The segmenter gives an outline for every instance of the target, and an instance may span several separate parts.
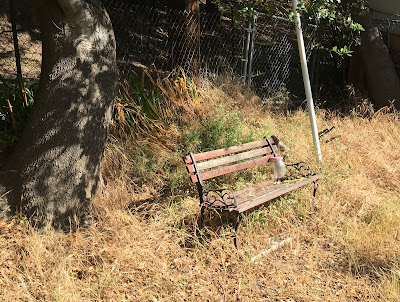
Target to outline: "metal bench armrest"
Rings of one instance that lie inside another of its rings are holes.
[[[215,209],[223,211],[228,211],[237,207],[236,197],[235,193],[232,189],[228,188],[216,189],[211,189],[207,187],[203,186],[201,194],[201,206],[206,208]]]

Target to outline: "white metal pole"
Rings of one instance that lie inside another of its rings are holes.
[[[302,70],[304,86],[305,90],[308,107],[309,114],[311,125],[313,138],[314,142],[314,146],[317,154],[318,161],[322,162],[321,150],[320,148],[318,132],[316,121],[314,106],[311,89],[311,86],[309,76],[305,49],[302,31],[301,26],[300,16],[297,11],[297,0],[292,0],[293,9],[295,24],[297,38],[300,58]]]

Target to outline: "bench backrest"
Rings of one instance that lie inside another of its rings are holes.
[[[187,170],[190,175],[190,180],[194,183],[202,182],[202,181],[223,175],[264,164],[268,163],[269,158],[274,156],[274,152],[278,157],[278,149],[277,144],[279,144],[276,137],[273,137],[236,146],[195,154],[190,153],[183,158],[185,163],[187,164]]]

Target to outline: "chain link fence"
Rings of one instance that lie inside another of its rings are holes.
[[[224,74],[228,73],[236,77],[248,77],[251,84],[262,97],[271,97],[279,91],[284,91],[295,99],[305,98],[294,26],[292,22],[282,18],[259,15],[252,29],[250,48],[246,47],[249,35],[248,24],[229,16],[222,16],[217,13],[201,13],[197,16],[191,13],[170,10],[164,7],[154,7],[138,6],[123,0],[103,0],[112,22],[117,43],[117,58],[121,76],[125,77],[131,74],[140,74],[143,68],[158,73],[171,72],[176,66],[180,66],[191,76],[197,68],[203,76]],[[15,19],[21,63],[22,76],[26,82],[37,82],[40,74],[41,54],[40,32],[30,10],[25,11],[17,9]],[[0,20],[0,56],[1,80],[10,81],[16,78],[16,65],[12,30],[9,11],[4,11]],[[309,27],[305,31],[307,54],[311,55],[311,39],[316,28]],[[5,3],[9,1],[0,0]]]
[[[41,46],[40,33],[29,2],[18,1],[17,5],[9,5],[13,3],[6,0],[0,0],[0,71],[0,79],[3,81],[12,82],[16,79],[18,70],[17,66],[20,65],[22,78],[28,83],[37,82],[39,78],[41,65]],[[19,59],[19,64],[16,63]],[[18,53],[14,50],[17,49]]]
[[[255,90],[265,97],[270,97],[278,91],[284,91],[298,99],[304,97],[304,91],[296,38],[293,23],[286,19],[264,15],[259,16],[253,28],[252,43],[251,49],[246,48],[249,30],[246,23],[235,20],[231,17],[222,17],[216,13],[200,13],[200,23],[194,14],[182,12],[176,12],[163,8],[145,8],[130,4],[122,3],[118,0],[106,0],[104,3],[112,21],[117,41],[117,55],[121,74],[127,74],[134,72],[140,72],[141,68],[159,71],[171,71],[175,66],[180,65],[190,74],[192,66],[196,66],[195,58],[198,50],[194,35],[186,34],[187,28],[192,29],[199,25],[199,39],[200,51],[199,62],[200,72],[204,75],[230,73],[238,77],[248,76],[250,80],[245,82],[251,83]],[[311,54],[311,39],[306,41],[308,58]],[[311,38],[315,27],[310,27],[306,32],[305,36]],[[243,68],[243,64],[248,64],[248,67]]]
[[[263,15],[256,19],[254,44],[252,57],[251,78],[251,83],[260,94],[269,97],[273,97],[278,92],[290,93],[292,97],[299,99],[304,97],[304,87],[296,35],[294,28],[294,24],[289,20],[273,16]],[[304,35],[306,39],[306,52],[309,62],[312,52],[312,38],[315,32],[315,27],[309,26],[304,31]],[[309,72],[314,73],[314,67]]]
[[[118,0],[105,0],[104,4],[111,18],[117,42],[117,56],[121,74],[127,74],[138,71],[142,68],[159,71],[170,71],[179,64],[186,71],[191,71],[193,65],[199,64],[202,73],[212,73],[233,72],[240,73],[241,50],[242,46],[241,27],[227,18],[221,18],[219,14],[201,13],[198,18],[194,13],[175,11],[164,8],[145,7],[125,3]],[[200,37],[195,36],[197,31]]]
[[[15,77],[16,73],[16,66],[14,53],[13,38],[11,23],[7,19],[5,15],[3,15],[0,20],[0,33],[1,37],[0,42],[0,69],[2,70],[1,75],[2,78],[6,79],[10,77]]]

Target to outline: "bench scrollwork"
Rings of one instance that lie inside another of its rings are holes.
[[[237,207],[235,192],[231,189],[227,188],[219,189],[211,189],[207,187],[202,187],[201,198],[202,196],[201,205],[202,207],[224,211],[229,211],[229,209],[233,209]]]

